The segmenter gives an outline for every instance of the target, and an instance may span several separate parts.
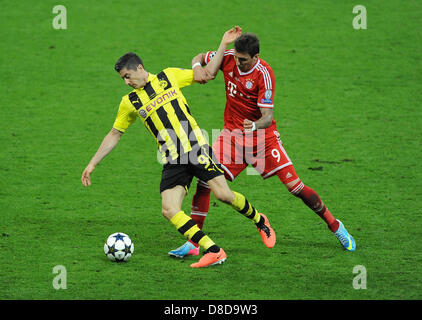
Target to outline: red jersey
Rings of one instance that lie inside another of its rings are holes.
[[[234,49],[225,51],[224,57],[220,69],[224,74],[226,93],[226,103],[224,115],[224,127],[230,130],[239,129],[243,131],[243,123],[244,119],[255,121],[262,117],[260,108],[274,108],[274,98],[275,80],[274,73],[270,66],[263,60],[259,58],[257,62],[249,71],[245,72],[240,71],[236,64],[234,56]],[[209,63],[216,51],[208,51],[205,56],[205,63]],[[265,130],[272,132],[276,130],[276,123],[273,118],[271,125]]]

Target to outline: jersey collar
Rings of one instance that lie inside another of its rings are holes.
[[[148,72],[148,75],[147,80],[145,86],[141,87],[142,88],[134,89],[135,90],[143,90],[148,83],[151,82],[156,75],[154,74],[152,74]]]
[[[238,67],[237,65],[237,67],[238,71],[241,76],[250,74],[251,73],[255,70],[260,63],[260,60],[259,57],[256,63],[251,69],[246,72],[242,72]]]

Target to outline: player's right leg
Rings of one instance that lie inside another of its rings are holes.
[[[226,260],[226,255],[223,249],[216,245],[203,231],[199,229],[195,222],[181,210],[181,204],[186,194],[186,189],[180,185],[170,189],[165,190],[161,193],[162,199],[162,213],[176,228],[179,232],[190,240],[192,240],[199,244],[208,254],[205,260],[201,259],[198,263],[192,265],[192,267],[205,267],[216,264],[220,264]]]
[[[206,183],[198,179],[196,191],[193,197],[190,216],[197,225],[202,230],[203,225],[209,209],[211,191]],[[190,240],[188,240],[181,246],[168,252],[169,255],[178,258],[183,258],[187,256],[193,255],[194,256],[199,255],[199,244],[195,243]]]
[[[186,194],[192,179],[187,166],[177,165],[171,165],[167,164],[163,168],[160,190],[162,199],[162,214],[175,226],[177,230],[189,240],[196,242],[204,249],[207,254],[197,263],[191,267],[205,267],[216,264],[220,264],[226,260],[226,255],[223,249],[216,245],[203,231],[199,229],[195,222],[181,210],[183,200]]]

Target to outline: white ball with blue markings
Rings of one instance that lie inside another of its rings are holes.
[[[112,234],[108,237],[104,246],[104,252],[109,260],[116,262],[125,262],[129,260],[132,255],[134,251],[134,245],[131,239],[127,234],[121,232],[117,232]]]

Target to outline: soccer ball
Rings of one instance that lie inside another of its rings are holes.
[[[116,262],[125,262],[129,260],[132,255],[134,251],[134,245],[130,237],[126,234],[121,232],[117,232],[112,234],[108,237],[106,242],[104,245],[104,252],[109,260]]]

